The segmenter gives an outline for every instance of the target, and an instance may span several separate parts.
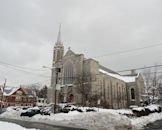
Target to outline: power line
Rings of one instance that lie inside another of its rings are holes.
[[[134,70],[140,70],[152,68],[157,67],[162,67],[162,64],[158,65],[154,65],[145,67],[141,67],[137,68],[129,69],[117,71],[118,72],[124,72]]]
[[[51,81],[51,79],[47,79],[49,80],[45,80],[32,83],[28,84],[23,84],[26,86],[34,85],[43,83],[44,82]]]
[[[65,80],[71,79],[69,80],[73,79],[76,79],[82,76],[60,76],[62,77],[58,77],[58,79],[67,79]],[[37,82],[36,82],[29,84],[24,84],[27,85],[31,85],[40,84],[47,81],[51,81],[51,79],[47,79],[49,80],[45,80]],[[82,75],[87,78],[88,77],[90,77],[93,76],[91,77],[95,76],[99,75],[97,76],[102,75],[100,72],[99,74],[95,74],[91,75],[91,74],[86,75]],[[154,74],[155,72],[148,72],[147,74]],[[156,72],[157,73],[157,74],[162,73],[162,71],[158,71],[160,72]],[[84,78],[81,80],[86,80]],[[158,66],[162,66],[162,65],[158,65]],[[123,76],[125,75],[121,75],[119,76]],[[154,66],[152,66],[152,67],[156,67]],[[147,67],[145,67],[145,68],[149,68]],[[86,81],[89,82],[91,81]],[[116,75],[118,75],[117,73]],[[91,80],[93,80],[92,78]],[[75,84],[76,84],[76,83],[75,82]],[[150,66],[150,67],[151,67],[151,66]],[[144,67],[143,67],[143,68],[144,68]]]
[[[43,77],[50,78],[50,76],[46,76],[41,74],[38,74],[28,71],[18,68],[16,68],[13,66],[7,66],[3,64],[1,64],[5,67],[8,67],[15,70],[23,72],[34,75]],[[116,72],[124,72],[134,70],[139,70],[151,68],[156,67],[162,67],[162,65],[151,65],[153,66],[142,67],[130,69],[122,70]],[[66,78],[70,78],[68,77],[63,77]],[[1,62],[0,61],[0,63],[1,63]],[[13,67],[15,68],[12,68]]]
[[[102,57],[115,55],[127,53],[131,52],[136,51],[142,50],[155,47],[162,46],[162,43],[158,43],[160,44],[156,44],[142,47],[131,49],[120,51],[118,51],[106,54],[95,56],[91,58],[98,58]]]
[[[149,72],[144,74],[156,74],[154,73],[158,74],[161,74],[162,72],[162,71],[158,71],[160,72]]]
[[[25,70],[18,68],[13,67],[15,68],[12,67],[14,66],[8,66],[1,64],[2,66],[15,70],[23,72],[34,75],[48,78],[51,76],[41,75],[43,74],[38,74]]]
[[[26,68],[28,67],[20,66],[12,64],[2,61],[0,61],[0,65],[1,64],[14,67],[23,69],[33,71],[45,71],[41,69]]]
[[[67,79],[65,80],[70,79],[75,79],[79,77],[79,76],[66,77],[62,76],[57,78],[60,79]],[[29,84],[25,84],[28,85],[33,85],[41,83],[48,81],[51,81],[51,79],[47,80],[46,80],[33,83]],[[91,75],[87,75],[83,77],[90,77],[96,75],[94,76],[101,75],[103,74],[95,74]],[[151,73],[146,73],[149,74],[154,74],[155,72],[150,72]],[[158,71],[160,72],[156,72],[157,74],[160,73],[162,73],[162,71]],[[91,81],[86,81],[89,82],[93,81],[93,80],[92,78]],[[81,79],[84,81],[86,79]],[[119,76],[123,76],[125,75],[121,75]],[[78,84],[80,83],[76,83],[74,84]],[[117,73],[116,75],[118,75]]]
[[[125,50],[121,51],[114,52],[107,54],[96,56],[92,57],[92,58],[96,58],[100,57],[109,56],[120,54],[127,53],[129,52],[141,50],[154,47],[161,46],[162,46],[162,43],[158,43],[160,44],[156,44],[143,47],[132,49]],[[44,71],[46,70],[37,69],[29,68],[22,66],[12,64],[2,61],[0,61],[0,65],[1,64],[14,67],[21,69],[23,69],[33,71]]]

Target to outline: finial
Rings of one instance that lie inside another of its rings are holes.
[[[71,50],[71,47],[68,47],[68,50]]]

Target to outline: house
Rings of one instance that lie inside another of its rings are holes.
[[[47,103],[47,99],[45,98],[41,98],[37,97],[37,101],[36,105],[39,106],[47,106],[48,104]]]
[[[5,87],[3,91],[3,87],[1,87],[0,90],[0,97],[1,105],[2,103],[3,107],[14,106],[34,106],[36,103],[36,96],[31,94],[28,93],[30,92],[26,91],[28,90],[22,87]]]

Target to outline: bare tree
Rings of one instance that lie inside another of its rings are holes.
[[[91,90],[91,88],[92,76],[88,74],[79,74],[81,75],[76,75],[75,83],[77,87],[77,92],[82,95],[82,104],[85,105],[87,100],[88,102],[90,99],[91,92],[90,94]]]
[[[150,93],[152,93],[151,97],[152,95],[152,100],[150,101],[151,103],[155,101],[155,97],[159,97],[159,91],[162,85],[161,86],[162,81],[161,83],[162,79],[162,75],[158,74],[158,67],[156,67],[152,70],[150,69],[144,70],[143,74],[145,81],[145,87],[146,93],[152,92]]]
[[[144,70],[143,73],[144,78],[145,82],[145,89],[146,93],[149,93],[149,89],[150,90],[152,86],[151,79],[151,69],[146,69],[148,70]]]

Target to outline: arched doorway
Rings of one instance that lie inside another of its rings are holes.
[[[68,100],[68,102],[74,102],[74,95],[72,94],[70,94]]]

